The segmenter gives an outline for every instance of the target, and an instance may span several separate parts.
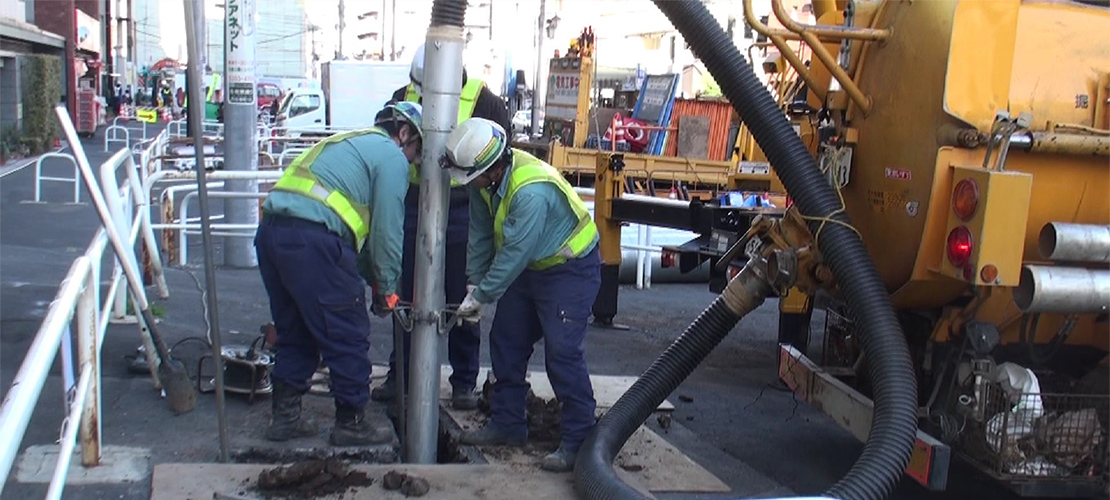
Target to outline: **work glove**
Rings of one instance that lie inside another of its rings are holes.
[[[459,306],[456,312],[458,318],[462,321],[468,323],[476,323],[481,319],[482,309],[482,304],[474,297],[474,293],[477,287],[473,285],[467,285],[467,294],[462,302]]]
[[[396,294],[381,295],[383,294],[373,293],[374,299],[372,305],[372,311],[375,316],[380,317],[387,317],[391,315],[399,302],[399,296]]]

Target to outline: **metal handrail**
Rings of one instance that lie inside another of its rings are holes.
[[[803,25],[796,22],[791,18],[782,5],[781,0],[772,0],[772,9],[776,17],[784,26],[788,30],[801,36],[802,40],[809,46],[813,53],[829,71],[865,116],[869,114],[872,107],[872,100],[864,94],[835,58],[819,40],[819,35],[823,35],[837,38],[870,41],[883,41],[890,36],[891,30],[887,29],[865,28],[856,28],[840,26],[821,26]]]
[[[119,291],[126,275],[118,261],[137,262],[136,255],[117,255],[115,268],[106,293],[100,295],[102,256],[110,241],[109,230],[102,225],[92,239],[84,254],[75,259],[50,306],[0,407],[0,433],[6,440],[0,447],[0,493],[6,483],[55,358],[70,335],[70,324],[75,322],[79,373],[74,384],[70,387],[72,399],[66,406],[60,450],[46,498],[56,499],[61,497],[73,450],[80,444],[82,465],[87,466],[99,465],[101,452],[101,384],[100,346],[113,310],[121,311]],[[111,182],[100,185],[92,177],[88,188],[100,191],[111,207],[115,229],[130,244],[123,248],[133,249],[141,233],[146,251],[153,252],[150,261],[160,264],[156,247],[151,247],[153,236],[146,213],[148,204],[129,150],[120,150],[101,167],[102,178],[109,171]],[[147,351],[155,387],[159,388],[152,341],[147,331],[138,328]],[[129,176],[123,184],[116,185],[115,170],[124,165]],[[66,381],[73,380],[72,366],[63,362]],[[159,264],[154,269],[160,288],[165,287]],[[155,141],[141,156],[148,157],[159,141]],[[133,296],[138,302],[146,303],[145,292],[140,288],[141,297]],[[71,124],[62,124],[74,135]]]
[[[787,45],[786,40],[801,40],[800,35],[789,31],[770,28],[755,15],[752,6],[752,0],[742,0],[745,19],[754,31],[767,37],[803,80],[811,91],[823,102],[826,98],[827,92],[816,83],[805,64],[791,48]]]

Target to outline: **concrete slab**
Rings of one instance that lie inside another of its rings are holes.
[[[305,395],[302,399],[302,414],[315,423],[318,432],[314,436],[282,442],[272,442],[265,439],[264,434],[270,415],[268,401],[263,400],[238,420],[230,423],[229,441],[233,459],[240,462],[263,463],[285,463],[302,460],[335,457],[377,463],[391,463],[397,460],[396,448],[399,442],[394,432],[393,425],[385,414],[385,406],[372,402],[367,406],[366,418],[369,423],[377,428],[386,429],[395,435],[390,443],[378,446],[337,448],[328,444],[328,437],[334,422],[334,402],[330,396]]]
[[[390,470],[418,476],[428,481],[431,489],[422,499],[429,500],[475,500],[525,498],[533,500],[563,500],[577,497],[573,489],[573,476],[569,474],[552,474],[533,468],[510,465],[440,465],[425,466],[405,465],[374,465],[354,464],[351,468],[367,473],[375,482],[369,487],[353,488],[341,496],[344,500],[373,499],[387,500],[407,498],[398,491],[388,491],[383,488],[381,478]],[[151,500],[208,500],[218,493],[234,498],[259,499],[265,498],[254,489],[259,472],[273,466],[260,464],[174,464],[158,464],[153,472]],[[341,495],[332,495],[324,498],[339,498]]]
[[[152,450],[148,448],[106,445],[101,450],[102,458],[99,466],[88,468],[81,465],[80,450],[74,451],[66,479],[66,485],[113,484],[143,481],[148,475]],[[15,481],[23,483],[50,483],[59,457],[59,444],[29,446],[21,455],[16,466]]]
[[[622,395],[628,390],[638,377],[624,376],[590,375],[590,379],[593,386],[597,407],[606,409],[611,408]],[[555,399],[555,393],[545,371],[529,371],[526,376],[533,392],[537,397],[547,400]],[[441,365],[441,399],[449,400],[451,396],[451,389],[448,379],[451,373],[451,366]],[[479,385],[488,378],[489,367],[481,367],[477,378]],[[656,409],[660,411],[674,411],[674,405],[668,400],[664,400]],[[372,387],[384,381],[384,374],[382,380],[372,380]],[[377,367],[374,374],[377,375]]]
[[[712,473],[691,459],[653,431],[641,426],[629,439],[615,460],[617,472],[624,477],[631,478],[652,492],[724,493],[730,492],[731,488]],[[497,447],[478,447],[488,462],[494,465],[511,465],[534,469],[538,467],[543,456],[554,448],[550,449],[530,443],[525,448]],[[485,423],[487,419],[485,415],[475,411],[462,411],[446,408],[447,414],[464,430],[476,429]]]

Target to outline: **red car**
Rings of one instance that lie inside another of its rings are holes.
[[[257,104],[260,110],[264,110],[268,111],[273,102],[281,98],[281,90],[279,86],[271,83],[259,83],[257,86]]]

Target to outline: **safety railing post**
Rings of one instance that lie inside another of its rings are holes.
[[[636,269],[636,289],[644,289],[644,282],[645,272],[644,267],[646,252],[641,248],[636,250],[637,254]],[[639,224],[637,228],[637,245],[642,248],[645,244],[645,225]]]
[[[81,413],[79,433],[82,464],[87,467],[99,465],[101,453],[101,404],[98,317],[98,309],[96,301],[96,291],[99,285],[94,272],[88,272],[85,287],[78,298],[76,312],[79,373],[84,373],[87,367],[90,377],[84,407]],[[98,262],[93,268],[100,267]]]
[[[649,254],[644,265],[644,288],[649,289],[651,288],[653,264],[653,259]],[[654,246],[652,242],[652,226],[648,225],[645,230],[645,240],[644,245],[650,247]]]

